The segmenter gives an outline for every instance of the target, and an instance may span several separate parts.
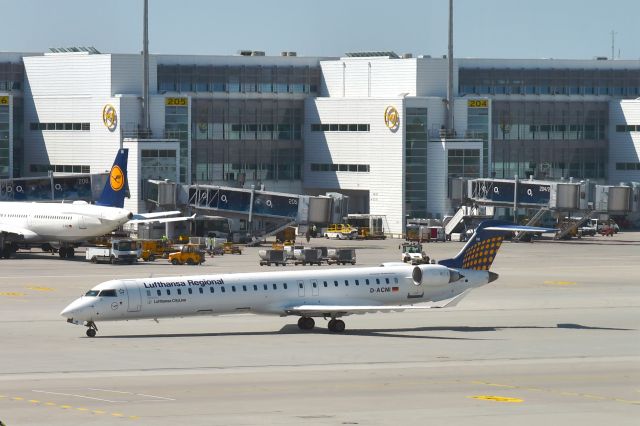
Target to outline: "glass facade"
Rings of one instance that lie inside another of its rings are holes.
[[[427,145],[428,139],[427,112],[427,108],[406,108],[406,129],[405,162],[405,214],[410,218],[425,218],[427,213]]]
[[[481,177],[480,174],[480,163],[481,159],[480,150],[476,149],[449,149],[447,152],[447,181],[448,197],[452,196],[452,179],[464,177],[472,179]]]
[[[157,87],[159,92],[195,92],[246,93],[301,93],[314,94],[318,92],[320,83],[320,67],[268,66],[220,66],[206,65],[202,66],[188,65],[157,65]]]
[[[17,91],[22,91],[23,78],[24,74],[24,68],[22,63],[16,63],[4,62],[0,64],[0,91],[6,92]]]
[[[302,133],[304,110],[304,100],[272,100],[263,99],[241,100],[192,99],[192,177],[194,182],[207,182],[234,181],[242,185],[246,182],[253,182],[258,185],[267,180],[301,180],[302,161]]]
[[[189,134],[188,103],[184,105],[176,106],[165,105],[165,137],[178,140],[180,144],[180,170],[179,175],[181,183],[188,183],[187,175],[189,152]]]
[[[608,102],[579,102],[493,101],[492,115],[492,154],[494,176],[498,178],[512,178],[516,175],[525,178],[531,175],[539,179],[578,177],[604,180],[607,176],[608,130]]]
[[[489,172],[489,106],[472,106],[473,102],[469,102],[467,121],[467,137],[473,138],[482,139],[483,143],[482,155],[483,171],[483,176],[487,176]]]
[[[10,113],[9,96],[1,96],[0,99],[0,178],[10,178],[10,173]]]
[[[623,98],[635,98],[640,96],[640,81],[637,70],[591,69],[542,69],[480,68],[459,68],[459,85],[458,89],[460,95],[585,95],[608,96]]]

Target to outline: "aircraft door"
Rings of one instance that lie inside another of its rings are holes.
[[[141,311],[142,301],[141,292],[140,288],[134,280],[123,280],[127,291],[127,297],[128,301],[127,312],[137,312]]]
[[[318,281],[316,280],[311,280],[311,286],[312,296],[318,296],[319,294],[319,288]]]
[[[305,295],[305,288],[304,281],[299,281],[297,282],[298,286],[299,297],[304,297]]]

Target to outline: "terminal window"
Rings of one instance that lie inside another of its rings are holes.
[[[57,131],[90,131],[90,123],[86,122],[74,122],[56,123],[30,122],[30,130],[33,131],[56,130]]]
[[[313,123],[310,127],[312,132],[370,132],[370,124],[335,124],[317,123]]]
[[[364,164],[333,164],[323,163],[325,164],[317,163],[313,163],[310,165],[311,171],[318,172],[338,171],[347,172],[370,172],[370,165]]]

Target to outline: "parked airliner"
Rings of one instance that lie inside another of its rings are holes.
[[[107,234],[129,221],[136,223],[147,222],[165,222],[189,219],[185,217],[161,218],[181,213],[179,211],[165,212],[136,215],[123,208],[126,190],[128,149],[119,149],[101,196],[94,206],[81,200],[70,203],[27,202],[0,202],[0,256],[7,258],[20,247],[39,246],[57,248],[61,258],[70,258],[74,256],[74,248],[81,243],[93,237]]]
[[[511,225],[500,221],[490,220],[480,224],[472,237],[456,257],[431,264],[412,266],[402,263],[386,263],[378,267],[320,269],[291,271],[112,280],[99,284],[67,306],[60,314],[70,323],[86,325],[86,335],[93,338],[97,332],[96,322],[239,313],[250,313],[286,316],[299,316],[298,327],[304,330],[314,329],[316,316],[329,319],[328,328],[334,332],[344,332],[345,324],[340,318],[346,315],[454,306],[472,289],[496,280],[499,275],[488,270],[506,234],[514,231],[535,232],[556,231],[543,228]]]

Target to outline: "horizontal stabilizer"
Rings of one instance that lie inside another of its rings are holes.
[[[489,226],[484,228],[485,230],[492,231],[518,232],[531,232],[552,233],[556,233],[558,230],[554,228],[532,227],[534,226],[517,225],[513,224],[515,225],[511,225]]]
[[[135,218],[127,222],[128,224],[151,223],[163,223],[174,222],[185,221],[194,219],[196,215],[195,214],[191,216],[169,217],[143,218],[136,219]]]

